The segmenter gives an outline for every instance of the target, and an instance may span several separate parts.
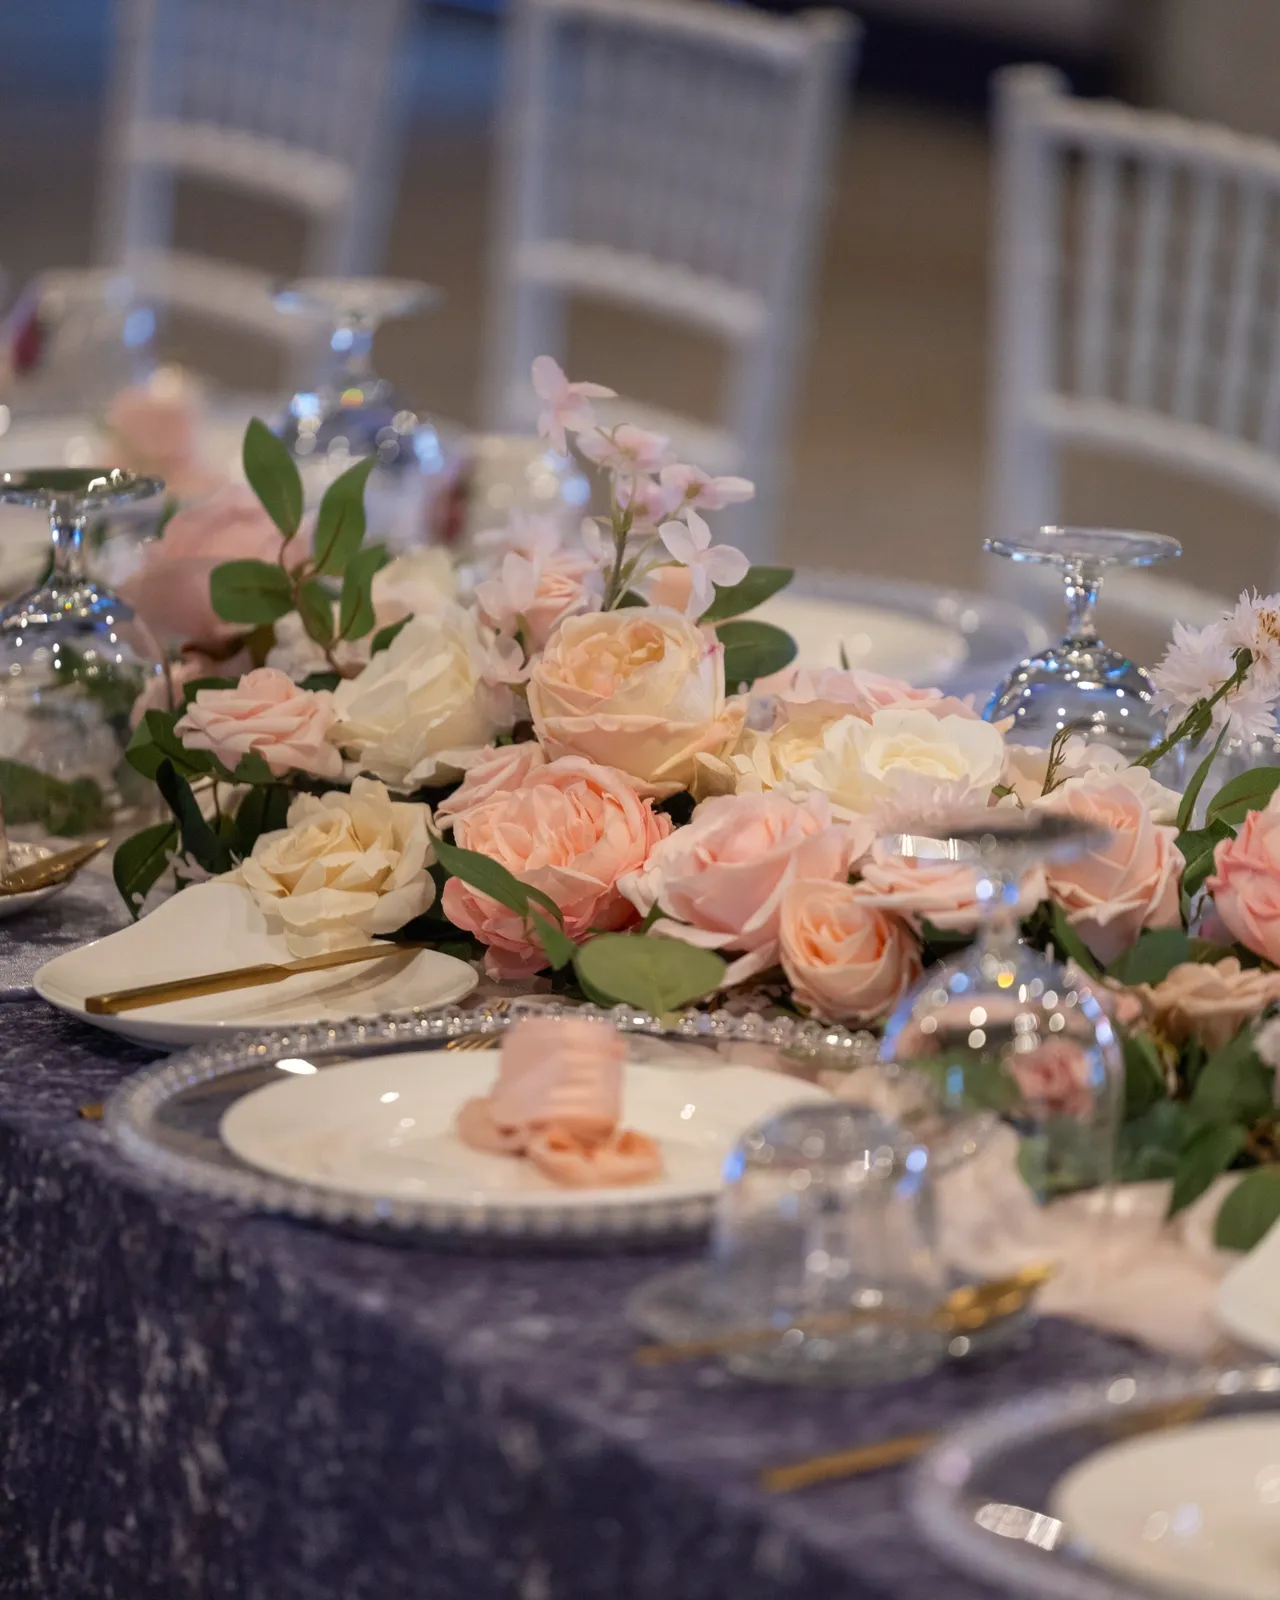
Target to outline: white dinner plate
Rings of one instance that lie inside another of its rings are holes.
[[[839,667],[842,650],[849,667],[863,668],[926,685],[940,684],[955,674],[966,658],[964,635],[940,622],[875,605],[799,596],[783,591],[752,612],[752,617],[783,629],[797,641],[799,665],[812,668]]]
[[[1225,1600],[1280,1600],[1280,1415],[1228,1417],[1129,1440],[1094,1454],[1067,1472],[1053,1490],[1052,1511],[1065,1523],[1072,1541],[1100,1565],[1166,1591]]]
[[[456,1136],[453,1123],[464,1101],[489,1093],[497,1074],[500,1051],[417,1052],[376,1057],[307,1074],[295,1063],[288,1077],[244,1096],[225,1113],[220,1127],[225,1143],[246,1163],[284,1178],[345,1193],[455,1207],[571,1211],[707,1201],[720,1189],[723,1163],[740,1135],[753,1122],[789,1104],[830,1099],[824,1090],[786,1076],[752,1067],[690,1064],[687,1050],[673,1049],[666,1064],[657,1045],[644,1062],[630,1060],[624,1068],[622,1126],[650,1136],[660,1147],[664,1171],[654,1182],[624,1187],[569,1189],[554,1184],[526,1160],[473,1150]]]
[[[238,884],[216,880],[181,891],[138,922],[98,941],[55,957],[36,972],[33,987],[50,1003],[81,1020],[144,1043],[180,1045],[214,1040],[237,1030],[274,1028],[381,1015],[385,1012],[442,1005],[460,999],[477,985],[477,973],[466,963],[436,951],[396,952],[383,960],[297,975],[272,984],[157,1005],[112,1016],[89,1014],[83,1004],[89,995],[236,967],[292,959],[281,933],[271,931],[249,892]]]
[[[1250,1252],[1236,1258],[1236,1262],[1218,1286],[1214,1306],[1218,1321],[1228,1332],[1248,1345],[1273,1356],[1280,1356],[1280,1224],[1276,1224]],[[1278,1498],[1276,1508],[1277,1527],[1280,1527],[1280,1502]]]

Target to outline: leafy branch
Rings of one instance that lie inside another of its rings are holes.
[[[1134,761],[1133,765],[1150,769],[1181,742],[1188,739],[1193,747],[1200,742],[1211,727],[1213,710],[1221,701],[1243,685],[1253,662],[1252,651],[1243,647],[1234,652],[1235,671],[1211,695],[1196,701],[1178,724],[1162,741]]]

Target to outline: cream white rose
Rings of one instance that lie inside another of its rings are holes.
[[[401,792],[452,781],[464,772],[499,732],[509,731],[515,722],[516,700],[510,689],[494,679],[501,670],[492,642],[473,614],[449,603],[435,611],[412,617],[387,649],[375,655],[357,677],[343,681],[333,692],[338,721],[332,737],[358,770],[369,772]]]
[[[663,607],[640,607],[565,618],[553,632],[529,679],[529,706],[538,739],[552,758],[576,754],[627,774],[640,794],[661,799],[695,784],[699,756],[724,754],[737,741],[747,703],[725,696],[723,648],[714,636],[677,612]]]
[[[951,803],[985,803],[1000,778],[1004,763],[1004,741],[999,731],[988,723],[956,715],[938,717],[923,709],[892,709],[875,712],[870,720],[848,715],[825,728],[819,749],[792,765],[788,777],[802,787],[827,793],[836,812],[850,816],[908,804],[930,805],[943,790]]]
[[[1142,800],[1153,821],[1162,824],[1174,824],[1182,798],[1177,792],[1159,783],[1147,768],[1131,766],[1120,752],[1105,745],[1087,743],[1081,738],[1073,737],[1067,741],[1055,778],[1055,791],[1069,783],[1093,783],[1105,786],[1119,780]],[[1012,801],[1027,807],[1042,797],[1050,752],[1046,749],[1007,743],[1006,762],[1002,782],[1012,790]]]
[[[247,887],[272,927],[282,930],[291,953],[302,956],[367,944],[375,934],[390,934],[431,907],[436,887],[427,869],[434,860],[429,838],[430,810],[425,804],[393,802],[383,784],[359,776],[348,794],[332,792],[321,797],[300,794],[291,804],[286,828],[263,835],[231,878]]]

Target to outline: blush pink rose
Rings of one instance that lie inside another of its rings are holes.
[[[496,576],[478,584],[475,594],[481,618],[491,627],[511,636],[520,631],[531,654],[543,648],[554,629],[566,617],[599,608],[601,596],[592,580],[598,573],[594,562],[587,557],[562,552],[545,557],[527,557],[517,552],[508,552]]]
[[[238,558],[277,562],[282,548],[282,537],[247,485],[228,484],[200,504],[177,511],[168,522],[161,537],[148,546],[143,565],[120,586],[121,596],[162,640],[180,646],[219,646],[246,631],[243,625],[225,621],[212,610],[209,579],[215,566]],[[305,553],[302,538],[293,542],[299,561]]]
[[[1079,1044],[1066,1038],[1046,1038],[1028,1051],[1015,1051],[1007,1057],[1008,1068],[1025,1100],[1038,1115],[1086,1116],[1094,1103],[1093,1072],[1089,1056]]]
[[[590,930],[619,931],[639,920],[635,907],[618,888],[619,878],[640,868],[656,844],[668,834],[672,825],[617,772],[576,757],[565,757],[533,770],[517,790],[500,790],[455,818],[454,842],[500,863],[522,881],[545,892],[560,908],[569,937],[581,940]],[[456,878],[448,879],[441,904],[450,921],[486,943],[485,969],[494,977],[518,977],[536,972],[547,964],[541,946],[529,936],[523,918]]]
[[[520,788],[534,771],[546,766],[548,757],[536,741],[526,741],[503,746],[489,746],[482,750],[467,770],[459,787],[436,807],[435,814],[439,827],[452,826],[460,817],[496,795]]]
[[[902,680],[859,669],[832,668],[814,669],[795,665],[755,681],[753,695],[773,697],[779,718],[803,717],[809,723],[819,716],[833,720],[850,714],[869,721],[876,711],[890,709],[923,709],[938,717],[957,715],[978,721],[979,715],[968,701],[944,694],[941,689],[916,687]]]
[[[1275,796],[1264,809],[1249,811],[1236,838],[1220,841],[1215,850],[1215,873],[1205,882],[1219,918],[1235,939],[1257,954],[1280,966],[1280,805]]]
[[[115,443],[118,463],[134,471],[159,476],[174,495],[184,497],[209,494],[226,480],[201,464],[197,445],[198,412],[189,395],[179,392],[166,393],[140,386],[119,390],[109,405],[105,419],[106,428]]]
[[[251,752],[259,753],[276,776],[292,769],[335,781],[342,775],[342,755],[327,737],[336,720],[331,694],[302,689],[278,669],[262,668],[248,672],[234,689],[201,689],[176,725],[175,732],[188,749],[210,751],[226,768],[234,770],[242,757]]]
[[[966,932],[975,928],[981,919],[977,890],[977,878],[972,866],[952,861],[933,861],[898,856],[877,841],[860,865],[861,880],[857,887],[859,898],[866,904],[905,918],[918,929],[925,920],[940,930]],[[1045,896],[1044,872],[1033,868],[1020,884],[1018,916],[1028,916]]]
[[[813,793],[797,801],[774,792],[715,797],[699,804],[690,821],[655,848],[643,869],[622,880],[621,889],[644,915],[657,905],[662,913],[653,931],[709,949],[743,952],[726,970],[725,985],[738,983],[774,965],[778,958],[781,903],[788,886],[799,879],[838,880],[847,877],[850,848],[848,829],[832,822],[827,796]]]
[[[1105,966],[1134,944],[1144,927],[1175,927],[1181,925],[1179,886],[1182,861],[1174,827],[1154,822],[1140,794],[1112,774],[1101,773],[1073,780],[1038,803],[1035,809],[1074,816],[1110,831],[1111,841],[1100,849],[1090,850],[1079,859],[1050,865],[1045,872],[1050,897],[1059,903],[1093,955]]]
[[[919,945],[904,920],[867,904],[850,885],[843,882],[798,880],[790,884],[782,899],[780,926],[781,962],[798,1000],[825,1020],[867,1024],[885,1016],[918,978],[922,967]]]

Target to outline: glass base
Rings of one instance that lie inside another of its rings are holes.
[[[399,395],[385,380],[373,378],[339,391],[295,393],[278,432],[299,463],[331,466],[334,476],[357,459],[376,454],[381,471],[436,473],[443,467],[443,452],[435,426]]]
[[[1148,675],[1127,658],[1095,641],[1068,640],[1020,663],[994,692],[983,714],[987,722],[1013,721],[1008,738],[1018,743],[1044,748],[1064,727],[1092,742],[1106,743],[1127,755],[1138,755],[1164,737],[1164,719],[1152,707],[1154,688]]]

